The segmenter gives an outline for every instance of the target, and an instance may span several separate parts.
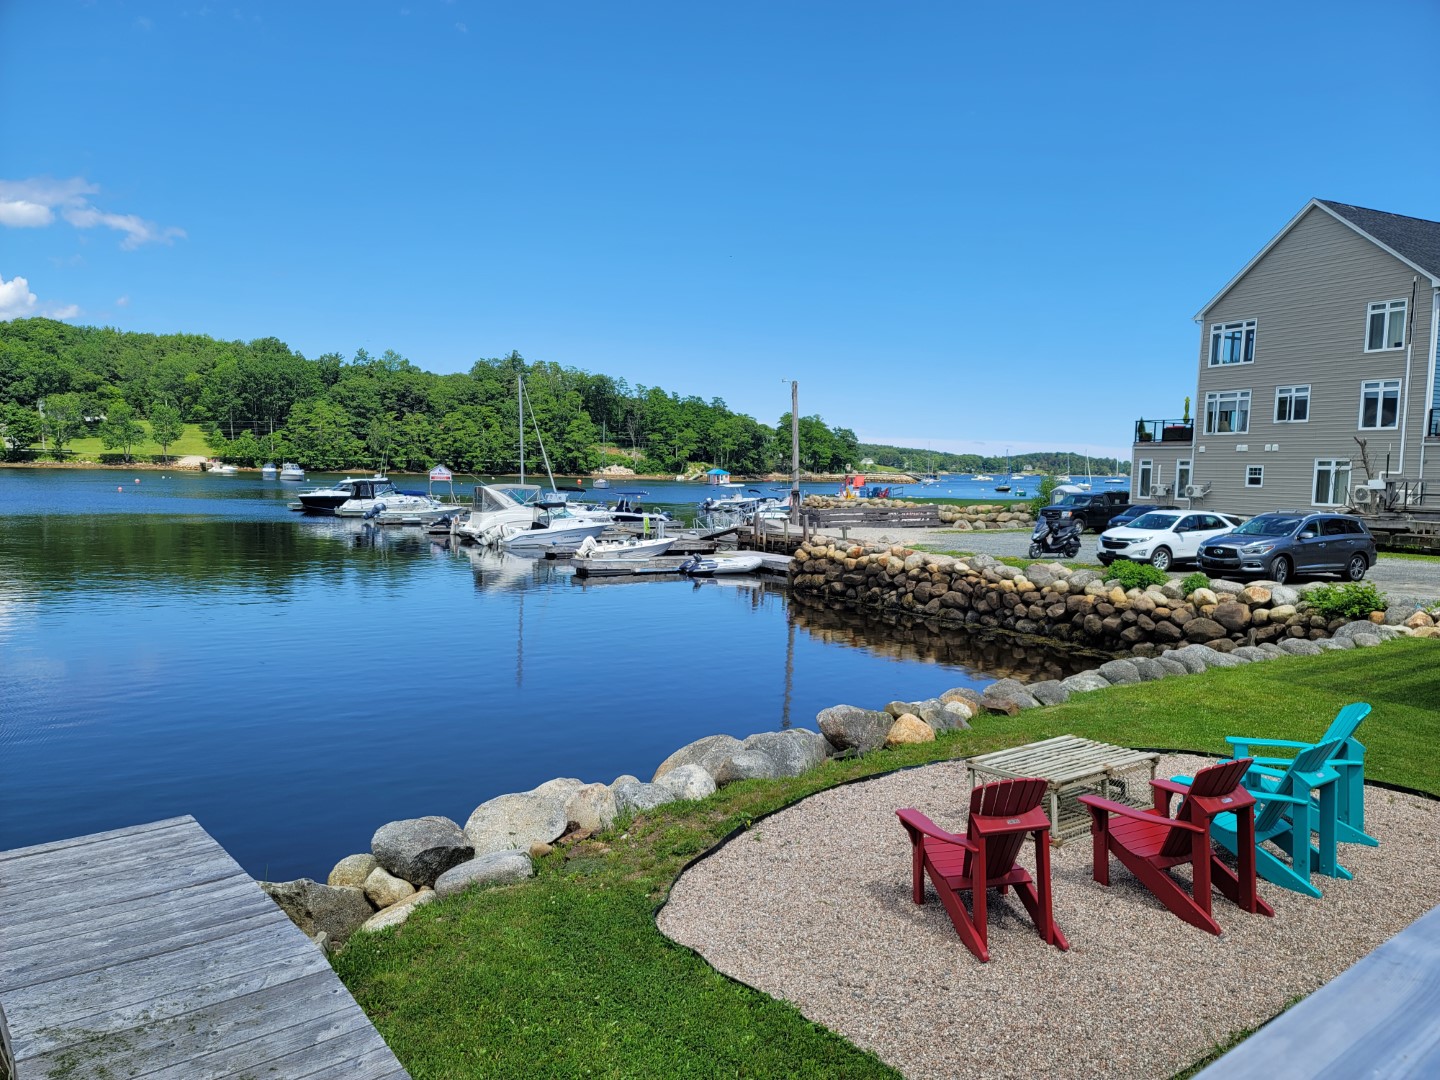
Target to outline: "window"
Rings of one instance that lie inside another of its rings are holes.
[[[1348,460],[1336,459],[1317,459],[1315,464],[1313,504],[1318,505],[1342,505],[1348,498],[1352,463]]]
[[[1276,394],[1275,423],[1296,423],[1307,422],[1310,391],[1309,385],[1293,386],[1277,387]]]
[[[1213,324],[1211,331],[1209,366],[1218,366],[1254,362],[1254,356],[1257,320],[1252,320]]]
[[[1326,518],[1321,520],[1321,536],[1345,536],[1349,534],[1347,524],[1343,519],[1335,518]]]
[[[1150,498],[1152,493],[1153,473],[1153,461],[1149,459],[1143,459],[1139,461],[1137,496],[1141,498]]]
[[[1249,390],[1236,391],[1208,392],[1205,398],[1205,434],[1230,433],[1247,433],[1251,394]]]
[[[1256,488],[1263,486],[1264,465],[1253,465],[1246,468],[1245,486]]]
[[[1401,379],[1367,381],[1362,383],[1362,395],[1359,422],[1360,429],[1380,429],[1397,427]]]
[[[1179,459],[1176,464],[1175,496],[1184,496],[1185,488],[1192,484],[1192,459]]]
[[[1407,302],[1404,298],[1390,301],[1371,303],[1368,308],[1367,330],[1365,352],[1402,348],[1404,344]]]

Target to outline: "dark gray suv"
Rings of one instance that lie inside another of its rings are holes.
[[[1359,518],[1331,513],[1309,513],[1280,511],[1254,516],[1233,532],[1208,541],[1200,549],[1198,563],[1205,572],[1230,577],[1263,577],[1282,583],[1301,575],[1336,573],[1351,581],[1360,581],[1378,557],[1375,541]]]

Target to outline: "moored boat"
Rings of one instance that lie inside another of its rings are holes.
[[[664,555],[675,542],[675,538],[634,538],[612,541],[602,541],[588,537],[581,542],[575,553],[576,558],[587,559],[612,559],[639,560]]]
[[[283,481],[290,481],[301,482],[305,480],[305,473],[303,468],[298,464],[291,462],[285,462],[281,468],[279,474],[279,479]]]
[[[762,563],[761,557],[753,555],[740,555],[724,558],[704,558],[695,554],[678,567],[678,572],[690,577],[707,577],[721,575],[751,573],[759,569]]]
[[[261,466],[261,476],[265,479],[273,479],[277,478],[279,471],[276,465],[272,462],[267,462]]]

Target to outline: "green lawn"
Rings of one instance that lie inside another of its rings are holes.
[[[1076,732],[1125,745],[1222,753],[1227,733],[1313,739],[1346,701],[1366,700],[1375,707],[1364,728],[1370,778],[1440,794],[1440,680],[1433,641],[1405,639],[1376,649],[1331,652],[1084,694],[1061,706],[976,721],[975,731],[947,734],[935,743],[830,763],[800,778],[735,783],[700,803],[672,804],[538,863],[539,877],[526,885],[464,894],[423,907],[399,930],[359,936],[334,961],[341,976],[416,1080],[478,1076],[693,1077],[894,1077],[883,1063],[806,1020],[791,1006],[731,982],[686,949],[670,944],[654,926],[654,913],[685,863],[761,815],[848,779]]]
[[[168,451],[171,457],[194,455],[212,456],[212,451],[205,442],[203,433],[198,425],[186,424],[180,440],[170,445]],[[103,455],[119,455],[121,450],[105,448],[98,435],[73,440],[66,444],[66,459],[97,460]],[[150,428],[148,422],[140,421],[146,432],[146,440],[131,447],[130,454],[136,458],[148,458],[162,453],[161,446],[148,440]]]

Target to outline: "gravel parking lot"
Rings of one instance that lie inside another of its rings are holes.
[[[977,531],[852,528],[848,530],[850,539],[923,547],[934,550],[951,550],[1002,557],[1027,557],[1029,533],[1017,531]],[[1396,557],[1382,552],[1378,564],[1367,574],[1367,579],[1383,592],[1426,599],[1440,599],[1440,557],[1428,558]],[[1079,561],[1095,561],[1096,533],[1086,533]],[[1179,572],[1190,572],[1182,567]]]

